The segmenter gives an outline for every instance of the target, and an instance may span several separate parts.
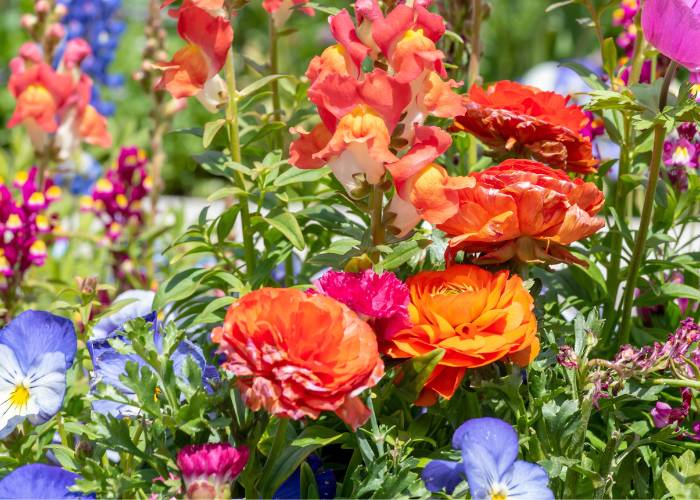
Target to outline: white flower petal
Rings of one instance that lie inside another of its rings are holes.
[[[32,367],[28,373],[30,398],[27,411],[30,422],[36,425],[47,421],[61,409],[66,388],[65,365],[65,354],[58,352],[44,353]]]
[[[0,344],[0,390],[7,388],[14,388],[16,385],[24,376],[14,353],[9,347],[3,344]]]

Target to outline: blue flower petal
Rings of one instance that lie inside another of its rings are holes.
[[[114,302],[116,304],[123,301],[133,301],[117,311],[101,318],[93,328],[93,338],[104,338],[117,331],[128,321],[137,318],[147,316],[153,312],[152,305],[155,293],[147,290],[129,290],[117,296]]]
[[[457,485],[463,480],[463,465],[459,462],[439,460],[433,460],[427,464],[422,473],[422,478],[427,489],[432,492],[438,492],[444,489],[448,494],[452,494]]]
[[[77,338],[73,323],[69,320],[44,311],[29,310],[20,314],[7,325],[0,333],[0,343],[9,347],[14,353],[23,371],[28,372],[32,365],[41,355],[51,352],[61,352],[65,355],[66,369],[71,366],[77,349]]]
[[[523,461],[516,461],[503,477],[502,482],[507,486],[508,494],[508,499],[539,500],[553,500],[554,496],[552,492],[548,487],[549,478],[545,470],[538,465]]]
[[[313,470],[320,499],[330,499],[335,498],[336,488],[336,479],[333,470],[326,470],[321,468],[321,459],[315,455],[311,455],[306,459]],[[297,468],[294,472],[278,489],[273,495],[273,499],[277,500],[296,499],[301,498],[300,468]]]
[[[0,482],[0,498],[5,499],[50,498],[81,498],[81,494],[68,491],[69,488],[75,484],[76,479],[81,477],[77,474],[65,470],[60,467],[43,464],[30,464],[18,468],[5,477]]]
[[[493,484],[499,482],[500,478],[497,464],[490,450],[480,444],[465,439],[463,442],[463,447],[462,451],[464,472],[467,478],[471,497],[475,499],[490,498],[489,492]]]
[[[208,365],[204,356],[203,352],[199,346],[188,340],[184,340],[178,346],[176,350],[172,355],[173,367],[175,374],[182,379],[184,378],[184,364],[189,356],[199,367],[202,372],[202,382],[206,390],[211,393],[213,390],[208,381],[219,381],[219,374],[215,367]]]
[[[506,472],[517,458],[518,454],[518,436],[512,426],[504,421],[496,418],[485,417],[468,420],[455,431],[452,444],[455,449],[464,449],[466,441],[479,445],[486,450],[497,467],[492,473],[499,478]]]

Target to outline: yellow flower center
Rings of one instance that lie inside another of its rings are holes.
[[[46,243],[42,240],[37,240],[31,245],[30,249],[30,253],[34,254],[35,255],[45,255],[47,250]]]
[[[20,217],[16,214],[10,214],[7,220],[7,227],[11,229],[16,229],[20,227],[21,227],[22,223]]]
[[[28,173],[25,171],[19,171],[15,176],[14,180],[17,184],[21,185],[25,184],[28,180]]]
[[[27,388],[24,383],[17,385],[10,395],[10,401],[11,405],[20,407],[26,405],[30,397],[30,393],[28,387]]]
[[[98,192],[103,193],[108,193],[112,191],[113,187],[112,183],[108,180],[103,178],[104,179],[99,179],[96,184],[96,188]]]
[[[678,146],[674,152],[672,159],[673,159],[674,163],[687,163],[690,158],[687,147],[683,146]]]
[[[496,483],[491,486],[489,493],[490,500],[507,500],[508,496],[508,491],[505,485],[500,483]]]
[[[62,191],[60,187],[56,185],[52,185],[47,191],[47,194],[49,198],[53,199],[57,199],[61,197],[62,193]]]
[[[126,208],[128,205],[128,200],[125,195],[121,194],[120,194],[116,196],[116,200],[117,204],[120,208]]]
[[[32,205],[39,206],[44,204],[45,202],[45,198],[43,194],[44,193],[37,192],[33,192],[28,201],[29,204]]]
[[[153,398],[155,403],[156,402],[158,401],[158,396],[160,395],[161,391],[161,389],[157,386],[156,385]]]

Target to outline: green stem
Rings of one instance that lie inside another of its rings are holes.
[[[610,255],[610,262],[607,269],[607,281],[608,301],[605,305],[604,317],[605,321],[604,326],[603,342],[607,343],[614,327],[614,317],[616,313],[617,298],[620,281],[620,271],[623,237],[621,228],[617,226],[616,231],[611,232]],[[630,119],[627,115],[623,114],[624,137],[621,146],[618,175],[617,180],[613,186],[613,205],[620,221],[626,220],[627,192],[622,182],[622,177],[628,173],[631,162],[633,134]]]
[[[228,97],[228,104],[226,108],[226,117],[231,159],[237,163],[241,163],[241,151],[239,133],[238,112],[238,108],[235,71],[233,59],[233,46],[225,63],[225,73],[227,85]],[[240,209],[242,230],[244,249],[244,257],[248,279],[250,280],[255,266],[255,251],[250,221],[250,213],[247,196],[242,196],[240,203]],[[234,175],[234,182],[237,187],[244,192],[246,192],[245,180],[243,174],[237,169]]]
[[[700,380],[682,379],[671,379],[660,378],[656,379],[652,379],[647,381],[653,385],[665,385],[671,387],[686,387],[695,389],[700,391]]]
[[[645,41],[641,25],[641,9],[635,17],[635,25],[637,29],[636,34],[636,38],[632,58],[632,65],[628,82],[628,86],[634,85],[638,83],[640,78],[644,60],[643,53],[644,55],[644,47]],[[652,75],[652,80],[654,79]]]
[[[279,73],[278,42],[277,30],[274,23],[272,16],[269,16],[269,32],[270,54],[270,71],[273,76]],[[278,80],[273,80],[271,84],[273,111],[273,116],[276,121],[281,121],[282,117],[281,101],[279,91],[279,84]],[[276,148],[283,148],[284,144],[282,129],[278,129],[274,135]]]
[[[375,246],[383,244],[385,235],[385,229],[382,222],[383,206],[383,192],[379,186],[380,185],[373,185],[371,195],[370,193],[371,227],[372,241]]]
[[[372,392],[369,391],[367,399],[367,406],[370,411],[370,422],[374,439],[376,440],[377,449],[381,457],[384,453],[384,446],[383,437],[381,434],[377,419],[375,410],[373,404],[372,396]]]
[[[469,61],[467,79],[467,90],[479,81],[480,63],[480,53],[481,49],[480,34],[482,15],[482,4],[481,0],[473,0],[472,7],[472,16],[470,40],[471,48],[469,56]],[[469,138],[467,165],[466,164],[467,173],[471,170],[477,161],[477,143],[476,139],[472,134]]]
[[[629,342],[632,319],[631,315],[634,299],[634,293],[640,268],[644,259],[646,240],[653,212],[654,197],[659,177],[661,158],[665,136],[665,123],[657,123],[654,129],[654,143],[647,187],[639,228],[636,236],[634,248],[629,267],[627,281],[623,297],[622,322],[620,329],[619,344],[625,344]],[[666,105],[670,84],[678,68],[678,64],[673,60],[667,69],[662,86],[659,101],[659,110],[663,111]]]

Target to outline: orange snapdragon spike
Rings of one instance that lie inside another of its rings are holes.
[[[449,260],[460,250],[477,255],[480,263],[501,263],[512,259],[532,263],[546,263],[567,262],[585,265],[585,261],[577,258],[566,249],[567,245],[591,235],[604,226],[604,220],[595,216],[604,204],[604,195],[594,184],[577,178],[572,180],[565,172],[530,160],[508,160],[499,165],[471,175],[475,182],[473,186],[459,189],[452,208],[456,213],[447,219],[424,214],[424,219],[433,223],[451,238],[446,256]],[[430,202],[430,198],[417,190],[413,202],[418,205]]]
[[[69,104],[69,99],[73,93],[74,88],[71,76],[58,73],[45,63],[41,62],[25,68],[24,65],[11,75],[8,84],[8,88],[17,101],[15,110],[7,126],[13,127],[19,124],[24,124],[28,126],[37,126],[46,133],[54,133],[58,127],[58,114],[64,110]]]
[[[476,85],[471,88],[465,100],[466,112],[455,119],[454,129],[467,131],[494,150],[497,157],[527,156],[551,166],[582,174],[594,173],[599,162],[593,157],[590,139],[581,135],[581,131],[589,121],[581,108],[575,105],[569,105],[569,98],[552,92],[542,91],[536,88],[509,81],[501,81],[491,86],[485,91]]]
[[[79,135],[84,141],[90,144],[105,148],[111,147],[112,143],[112,138],[107,127],[107,119],[102,115],[92,106],[88,105],[83,112],[80,120],[79,129]]]
[[[410,293],[409,315],[413,326],[393,335],[386,353],[393,358],[409,358],[424,355],[438,348],[446,350],[444,356],[428,379],[416,403],[420,405],[432,405],[439,395],[449,399],[455,392],[468,369],[481,367],[503,359],[508,359],[522,366],[529,364],[539,353],[539,341],[536,335],[537,324],[533,309],[533,299],[525,289],[521,278],[504,270],[493,273],[472,265],[454,265],[443,271],[424,271],[406,280]]]
[[[445,24],[441,16],[431,13],[423,7],[409,7],[405,5],[398,5],[385,17],[374,21],[372,25],[372,37],[395,71],[398,79],[403,82],[410,82],[416,79],[425,71],[435,71],[445,78],[446,74],[442,61],[444,54],[436,48],[436,43],[445,32]]]
[[[368,419],[370,413],[357,395],[362,391],[377,384],[384,372],[384,365],[380,358],[375,334],[369,325],[346,306],[329,297],[320,294],[308,295],[300,290],[263,288],[248,294],[232,305],[227,314],[223,325],[212,332],[212,339],[226,357],[223,367],[236,375],[236,381],[246,404],[255,411],[264,409],[273,415],[295,419],[307,417],[315,419],[324,411],[334,412],[355,430]]]
[[[178,26],[178,33],[189,44],[175,53],[171,61],[157,65],[165,72],[156,87],[166,89],[176,98],[190,97],[196,95],[204,90],[206,84],[214,78],[224,66],[233,38],[233,31],[228,21],[223,17],[211,15],[207,10],[193,5],[179,9]]]

